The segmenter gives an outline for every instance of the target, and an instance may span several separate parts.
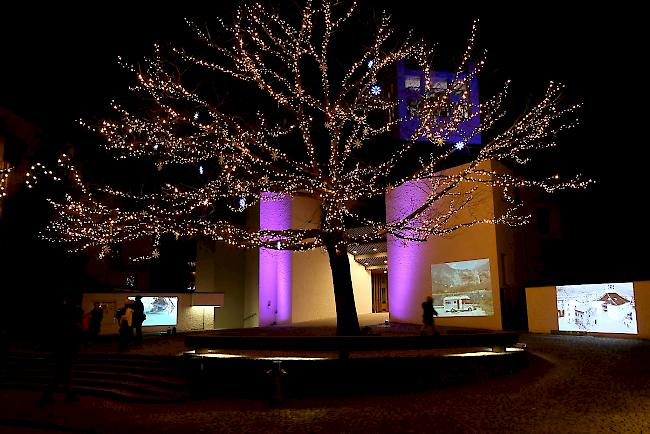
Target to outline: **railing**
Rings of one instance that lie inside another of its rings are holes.
[[[518,343],[519,337],[517,333],[496,331],[484,331],[473,333],[467,332],[436,336],[264,336],[236,336],[222,335],[198,336],[188,335],[185,340],[187,346],[193,348],[206,348],[253,350],[299,350],[322,351],[338,351],[341,358],[346,358],[350,351],[405,350],[448,348],[489,347],[495,352],[504,352],[506,347],[511,347]]]

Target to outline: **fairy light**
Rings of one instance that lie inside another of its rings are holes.
[[[482,54],[475,54],[476,22],[464,53],[446,88],[434,89],[433,51],[416,40],[398,41],[387,15],[381,17],[373,37],[333,84],[330,61],[339,69],[340,57],[330,51],[343,26],[351,26],[357,3],[343,10],[341,4],[326,0],[317,8],[308,1],[296,23],[259,1],[237,7],[232,23],[219,22],[221,33],[214,37],[193,22],[187,22],[202,48],[195,50],[176,48],[167,53],[160,45],[136,67],[119,59],[120,64],[136,78],[132,90],[146,107],[143,111],[112,100],[113,117],[85,126],[105,138],[104,147],[118,159],[140,159],[150,162],[170,180],[158,192],[143,194],[106,187],[90,189],[68,157],[63,155],[54,171],[35,164],[25,178],[30,188],[42,175],[71,180],[74,192],[61,202],[50,200],[56,216],[41,236],[79,250],[148,238],[154,240],[150,254],[130,259],[137,261],[155,259],[161,254],[156,240],[163,236],[218,239],[236,247],[307,250],[333,244],[339,251],[346,251],[346,246],[379,240],[387,234],[413,233],[417,239],[446,234],[472,223],[522,224],[527,220],[509,193],[520,187],[537,187],[549,192],[586,187],[592,180],[553,178],[529,180],[485,169],[484,162],[503,159],[526,165],[532,152],[554,146],[557,134],[576,125],[577,105],[562,107],[559,102],[564,87],[551,82],[542,98],[509,127],[492,135],[493,139],[477,148],[472,160],[461,172],[451,175],[440,172],[472,138],[495,126],[504,117],[509,81],[494,96],[479,103],[469,97],[485,63]],[[321,203],[320,227],[272,231],[233,223],[227,215],[255,206],[264,192],[311,197]],[[262,96],[275,102],[271,111],[257,106],[249,119],[233,113],[178,74],[177,64],[252,85]],[[357,213],[350,204],[379,197],[405,181],[431,180],[432,189],[419,207],[396,220],[386,222]],[[415,60],[424,76],[419,104],[406,117],[396,115],[400,103],[383,90],[377,78],[407,59]],[[502,190],[513,207],[493,219],[451,224],[452,217],[474,200],[474,189],[458,190],[478,182]],[[413,118],[420,120],[412,135],[383,159],[363,160],[372,142],[387,137],[403,121]],[[191,188],[173,176],[176,168],[184,166],[202,175]],[[431,151],[404,173],[404,161],[414,161],[414,143],[425,140]],[[369,227],[362,235],[353,235],[348,229],[361,226]],[[434,217],[427,211],[438,203],[444,204]],[[0,186],[9,174],[0,171]]]
[[[6,188],[8,184],[9,177],[12,170],[12,167],[5,163],[0,161],[4,165],[0,167],[0,198],[5,197],[7,193]]]

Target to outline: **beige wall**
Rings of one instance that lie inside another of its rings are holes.
[[[521,236],[521,227],[515,228],[502,224],[495,227],[498,257],[497,269],[499,270],[499,286],[502,288],[520,288],[523,292],[523,287],[526,281],[526,266],[524,258],[525,254],[521,250],[523,246],[517,244]],[[504,214],[510,206],[504,199],[502,189],[492,188],[492,198],[495,216],[499,216]],[[509,173],[511,172],[500,163],[492,160],[490,163],[493,170],[499,173]]]
[[[245,271],[246,255],[245,251],[228,245],[222,242],[212,241],[200,241],[197,248],[196,285],[197,292],[224,292],[224,305],[216,311],[216,316],[214,320],[214,328],[240,328],[244,326],[245,286]]]
[[[292,258],[293,262],[292,287],[292,322],[299,322],[337,317],[334,298],[333,281],[327,253],[319,249],[304,252],[295,252]],[[348,255],[355,298],[355,302],[358,314],[372,313],[371,277],[369,272],[350,255]]]
[[[196,288],[197,292],[224,292],[224,306],[215,312],[214,328],[258,327],[259,323],[259,253],[257,249],[241,250],[213,241],[201,241],[197,249]],[[307,252],[292,252],[292,322],[297,322],[336,317],[332,277],[327,253],[320,249],[314,249]],[[371,273],[349,256],[357,313],[362,314],[372,312]],[[292,213],[292,227],[297,228],[318,227],[320,215],[319,201],[298,196],[293,198]],[[258,208],[250,212],[259,214]],[[253,225],[260,223],[251,221]]]
[[[553,330],[558,330],[556,291],[556,286],[540,287],[526,288],[526,297],[528,317],[528,326],[529,332],[536,333],[549,333]]]
[[[332,276],[328,255],[323,249],[315,249],[305,252],[293,252],[292,257],[292,322],[299,322],[336,317]],[[357,311],[358,314],[368,313],[372,312],[372,294],[370,273],[350,255],[348,255]],[[320,206],[318,201],[298,196],[293,199],[293,207],[292,226],[296,228],[304,228],[317,227],[320,223]]]
[[[319,249],[303,252],[295,252],[292,256],[292,322],[299,322],[332,317],[336,316],[335,309],[332,278],[327,253]]]
[[[195,331],[213,328],[214,307],[193,307],[191,304],[192,294],[188,293],[183,294],[181,293],[140,293],[137,295],[147,296],[171,296],[178,297],[178,301],[177,332],[182,332]],[[113,302],[116,308],[123,307],[126,302],[127,297],[136,295],[135,293],[89,293],[83,295],[82,306],[85,312],[91,312],[95,302]],[[101,324],[101,330],[100,334],[105,335],[118,334],[118,326],[115,316],[115,311],[106,311]],[[149,332],[166,331],[169,326],[149,326],[143,328],[143,332]]]
[[[528,313],[529,331],[535,333],[549,333],[558,329],[556,292],[557,292],[555,285],[546,287],[538,287],[526,288],[527,305]],[[593,333],[595,335],[599,335],[612,336],[626,338],[639,338],[650,339],[650,281],[634,281],[634,295],[636,306],[638,335]]]
[[[634,288],[637,316],[638,336],[646,339],[650,339],[650,281],[634,281]]]
[[[422,301],[432,292],[431,265],[445,263],[488,258],[490,263],[490,272],[494,312],[492,316],[478,317],[468,317],[440,318],[436,319],[436,323],[443,326],[449,326],[479,328],[494,330],[501,330],[500,292],[499,279],[499,259],[497,255],[495,225],[478,225],[473,227],[459,230],[449,237],[442,238],[438,237],[428,241],[424,265],[420,271],[421,292],[416,299]],[[416,308],[415,316],[411,318],[411,322],[420,323],[422,314],[420,304],[416,303]]]
[[[449,317],[436,319],[437,324],[444,326],[479,328],[494,330],[502,330],[500,295],[499,259],[497,245],[497,234],[495,224],[480,224],[469,227],[460,229],[445,237],[432,237],[425,243],[414,243],[414,249],[419,253],[410,255],[390,254],[404,247],[389,238],[388,246],[389,306],[391,321],[414,323],[421,323],[421,302],[432,293],[431,265],[445,263],[489,258],[494,315],[482,317]],[[486,185],[480,185],[478,190],[474,193],[472,203],[455,215],[449,225],[494,217],[494,190]],[[399,207],[404,203],[408,203],[409,197],[398,197],[402,194],[412,194],[397,189],[387,193],[387,215],[400,215]],[[394,272],[398,267],[409,271],[400,273],[410,279],[410,294],[397,295],[395,287],[401,285],[397,280],[398,273]],[[437,203],[431,214],[446,212],[445,203]],[[399,300],[406,305],[401,307],[399,316],[395,314],[397,310],[394,305],[395,300]],[[408,263],[398,263],[399,257],[404,257]],[[459,168],[454,168],[442,173],[452,173]],[[413,198],[414,203],[419,204],[419,198]]]
[[[371,271],[366,270],[364,266],[355,261],[352,255],[348,254],[350,264],[352,281],[355,299],[355,303],[358,314],[363,314],[372,313],[372,284]]]
[[[245,252],[244,287],[244,327],[259,327],[259,251],[256,249],[250,249]]]

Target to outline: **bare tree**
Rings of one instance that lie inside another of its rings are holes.
[[[365,46],[353,38],[358,21],[356,2],[346,6],[330,0],[308,1],[297,12],[291,7],[276,10],[264,3],[243,4],[236,10],[231,25],[219,20],[219,30],[213,34],[196,23],[187,21],[196,38],[192,47],[165,49],[159,47],[139,66],[128,66],[138,79],[132,90],[138,103],[113,104],[116,116],[89,126],[106,138],[105,145],[119,158],[151,160],[166,179],[158,192],[143,193],[108,187],[89,189],[66,156],[59,162],[70,170],[77,189],[61,202],[52,201],[57,214],[44,236],[68,243],[74,250],[100,245],[106,253],[112,244],[150,236],[154,241],[153,257],[158,254],[157,243],[165,235],[221,240],[238,247],[289,250],[327,249],[331,266],[338,322],[337,334],[359,334],[359,329],[350,274],[347,245],[381,240],[387,234],[421,241],[481,222],[521,224],[526,218],[511,197],[509,210],[493,219],[449,223],[473,199],[474,189],[459,186],[480,183],[501,187],[507,193],[517,186],[537,186],[549,191],[585,185],[578,178],[563,183],[551,178],[533,181],[485,169],[481,163],[494,159],[526,163],[532,150],[553,146],[557,132],[571,126],[575,106],[562,108],[558,105],[562,87],[551,83],[539,102],[483,144],[466,166],[451,174],[441,174],[454,154],[474,137],[503,119],[507,84],[494,96],[479,103],[470,99],[470,87],[482,69],[483,59],[474,57],[474,28],[465,53],[446,88],[435,88],[432,49],[425,42],[396,35],[387,15],[374,24],[374,35]],[[267,197],[307,196],[320,202],[320,227],[304,229],[258,230],[232,217],[260,201],[265,192]],[[359,214],[353,204],[383,196],[391,187],[421,179],[431,183],[426,200],[394,222]],[[399,99],[380,88],[397,64],[406,60],[415,62],[424,75],[420,101],[399,117]],[[389,134],[410,118],[418,121],[407,140],[395,140]],[[228,89],[241,83],[241,100],[214,96],[211,88]],[[190,182],[181,175],[184,166],[201,175]],[[368,147],[383,142],[382,152],[369,152]],[[348,229],[366,226],[362,236]],[[444,208],[430,213],[433,204],[444,203]]]

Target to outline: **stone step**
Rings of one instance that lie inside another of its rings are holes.
[[[152,356],[139,354],[119,353],[79,353],[75,358],[80,361],[108,361],[126,365],[143,365],[154,366],[158,365],[165,366],[174,365],[179,363],[179,358],[176,356]],[[54,353],[48,352],[11,352],[7,354],[7,361],[32,361],[45,360],[52,359]]]
[[[179,390],[183,389],[187,386],[187,382],[184,377],[179,375],[171,377],[167,376],[151,375],[136,373],[117,373],[108,369],[100,370],[80,370],[75,367],[73,370],[73,377],[75,380],[80,379],[103,379],[136,383],[161,387],[166,387]],[[51,378],[54,374],[54,367],[48,368],[23,370],[5,369],[0,369],[0,378],[15,378],[44,377]]]
[[[156,364],[152,365],[144,364],[123,364],[116,361],[106,360],[82,360],[74,361],[74,366],[80,370],[105,370],[117,372],[134,372],[149,373],[153,375],[174,376],[183,370],[181,364],[168,365]],[[45,358],[37,360],[9,360],[5,365],[6,367],[18,370],[45,368],[49,367],[53,368],[55,363],[54,359]]]
[[[173,402],[189,398],[190,394],[182,367],[182,360],[176,357],[160,356],[149,356],[134,354],[115,354],[85,353],[79,355],[73,366],[73,386],[79,393],[142,402]],[[55,369],[54,354],[37,352],[13,352],[9,354],[0,370],[0,388],[13,389],[30,389],[43,390],[52,380]]]
[[[152,393],[147,390],[129,390],[119,387],[112,387],[109,385],[95,385],[79,384],[75,383],[73,387],[75,392],[80,395],[96,396],[132,402],[149,403],[170,403],[188,400],[192,397],[190,393]],[[0,380],[0,390],[27,390],[44,391],[49,382],[36,382],[6,381]],[[63,392],[63,390],[56,390],[55,393],[58,391]]]

